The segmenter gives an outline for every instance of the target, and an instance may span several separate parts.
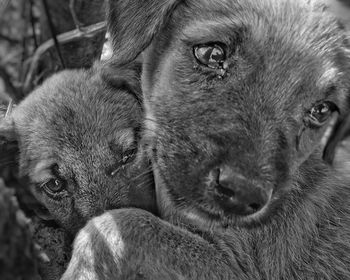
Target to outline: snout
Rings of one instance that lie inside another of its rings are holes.
[[[246,216],[254,214],[258,212],[268,204],[271,198],[272,188],[264,187],[256,181],[246,177],[229,166],[225,165],[213,169],[210,173],[210,183],[214,190],[214,199],[225,212],[241,216]]]

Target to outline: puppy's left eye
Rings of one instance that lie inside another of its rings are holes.
[[[329,118],[332,114],[333,112],[338,110],[337,106],[333,103],[328,101],[324,101],[313,106],[308,112],[308,121],[309,125],[318,127],[324,124]]]
[[[53,178],[49,180],[40,185],[40,186],[44,191],[47,194],[53,196],[57,195],[65,190],[65,182],[62,180],[57,178]]]
[[[226,53],[223,47],[216,43],[212,43],[210,44],[198,45],[194,47],[193,52],[194,50],[194,55],[198,62],[210,68],[217,69],[217,68],[221,68],[226,58]]]

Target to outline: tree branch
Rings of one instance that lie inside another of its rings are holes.
[[[89,38],[94,36],[97,34],[106,30],[106,22],[104,21],[85,27],[80,30],[76,29],[68,32],[66,32],[57,36],[57,41],[61,44],[68,43],[78,39],[85,38]],[[31,64],[23,88],[25,92],[29,92],[31,88],[31,84],[40,59],[48,50],[54,46],[53,38],[41,44],[35,52],[32,58]]]
[[[57,36],[55,27],[52,21],[51,15],[49,10],[48,5],[46,0],[42,0],[43,6],[46,14],[47,20],[51,33],[52,38],[58,55],[61,63],[62,67],[65,68],[65,64],[60,47],[59,43],[57,39]]]
[[[75,11],[75,0],[70,0],[69,2],[69,6],[70,12],[72,16],[74,23],[76,27],[79,31],[82,31],[82,27],[83,25],[79,20]]]

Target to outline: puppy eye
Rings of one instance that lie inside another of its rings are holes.
[[[131,161],[135,158],[137,149],[135,148],[131,149],[129,149],[123,152],[121,162],[122,165],[124,165]]]
[[[198,45],[193,48],[194,54],[194,55],[197,61],[201,64],[213,69],[222,68],[222,66],[226,58],[226,54],[224,48],[220,46],[220,45],[216,43],[211,44]]]
[[[329,118],[332,114],[333,112],[338,110],[337,106],[333,103],[328,101],[324,101],[324,102],[319,103],[312,107],[308,112],[308,121],[309,125],[318,127],[323,125]]]
[[[49,195],[54,196],[60,193],[65,190],[65,184],[63,180],[55,178],[54,178],[47,181],[40,185],[41,188]]]

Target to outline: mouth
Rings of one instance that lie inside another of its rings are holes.
[[[220,185],[216,185],[214,188],[214,199],[218,205],[222,208],[225,213],[229,215],[231,214],[242,217],[248,217],[256,215],[260,216],[265,210],[270,203],[272,196],[272,189],[268,191],[260,190],[259,189],[254,193],[245,195],[249,198],[249,196],[255,196],[255,200],[246,200],[250,203],[242,203],[238,198],[239,194],[231,189],[228,189]]]
[[[273,199],[273,191],[271,190],[268,194],[268,201],[262,208],[255,212],[247,215],[238,215],[229,211],[225,210],[221,207],[217,207],[217,204],[209,206],[209,202],[204,208],[203,203],[195,203],[190,207],[181,207],[178,209],[185,218],[194,224],[200,225],[201,227],[212,228],[222,227],[225,228],[229,226],[253,227],[260,224],[264,222],[268,216],[269,209]]]

